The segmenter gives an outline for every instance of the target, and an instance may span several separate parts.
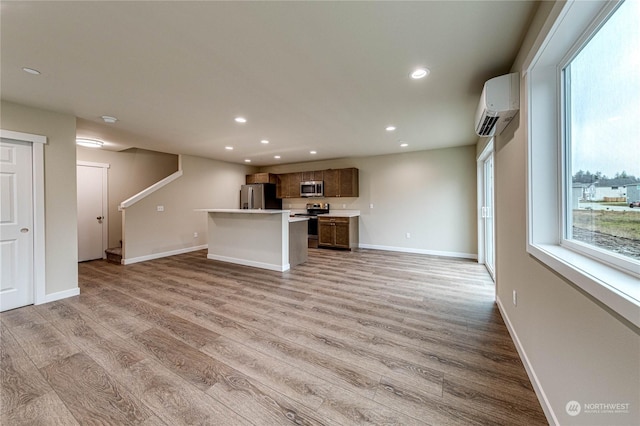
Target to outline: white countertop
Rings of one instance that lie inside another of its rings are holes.
[[[298,222],[307,221],[310,219],[307,217],[289,217],[289,223]]]
[[[290,210],[261,209],[260,209],[196,209],[193,211],[199,211],[211,213],[229,213],[250,214],[282,214],[284,213],[289,214]]]
[[[358,210],[333,210],[329,212],[331,213],[324,214],[320,214],[317,216],[334,217],[359,217],[360,215],[360,211]]]

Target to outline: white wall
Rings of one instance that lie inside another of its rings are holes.
[[[238,208],[240,186],[245,183],[245,175],[254,172],[255,168],[191,156],[182,156],[183,176],[126,209],[124,213],[124,259],[129,262],[175,253],[189,251],[207,244],[207,213],[193,211],[199,208]],[[157,212],[157,206],[164,206],[164,212]],[[194,232],[198,232],[198,237],[194,238]]]
[[[76,122],[74,116],[39,109],[2,101],[0,112],[1,129],[47,136],[47,143],[44,147],[45,202],[45,294],[50,295],[78,288],[77,257],[76,158]]]
[[[331,209],[351,209],[360,210],[360,246],[472,258],[477,257],[476,183],[475,146],[413,152],[401,154],[332,160],[261,168],[261,171],[280,173],[348,167],[359,168],[360,193],[358,198],[326,198],[318,201],[331,203]],[[283,208],[304,208],[307,199],[283,199]],[[406,239],[406,233],[412,234],[410,239]]]
[[[550,412],[562,425],[637,424],[640,414],[640,331],[573,285],[539,263],[526,253],[526,199],[527,107],[524,86],[521,86],[521,111],[501,136],[496,137],[495,177],[496,185],[496,257],[497,296],[506,319],[511,325],[533,373],[532,377],[548,400]],[[575,417],[568,416],[565,409],[567,403],[573,400],[583,403],[631,403],[632,414],[606,416],[583,413]],[[513,69],[519,69],[553,4],[543,2],[540,8]],[[518,303],[515,307],[511,301],[514,289],[518,294]]]

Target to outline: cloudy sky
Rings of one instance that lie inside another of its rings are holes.
[[[621,171],[640,177],[640,1],[626,0],[617,11],[572,62],[570,68],[570,79],[572,102],[571,114],[572,128],[572,174],[580,170],[593,172],[599,171],[610,177]]]

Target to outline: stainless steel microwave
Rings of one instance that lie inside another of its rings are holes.
[[[300,183],[300,197],[323,197],[323,181],[307,181]]]

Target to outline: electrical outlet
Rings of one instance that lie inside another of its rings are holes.
[[[346,204],[342,204],[342,208],[345,209],[346,209]]]
[[[164,212],[164,206],[162,205],[157,205],[157,211],[160,212]]]
[[[408,231],[406,234],[406,238],[409,239],[411,238],[411,235]]]
[[[198,232],[194,232],[193,235],[194,238],[198,238]]]
[[[517,306],[517,291],[515,290],[513,290],[513,305],[516,306]]]

